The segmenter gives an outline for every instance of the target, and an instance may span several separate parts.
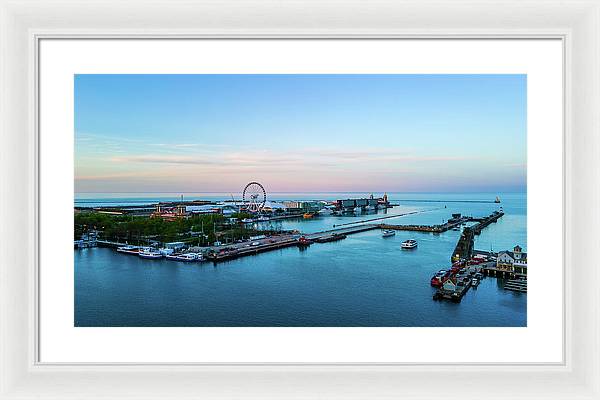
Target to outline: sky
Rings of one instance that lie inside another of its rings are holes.
[[[75,78],[75,191],[103,193],[134,192],[239,192],[248,181],[260,181],[269,192],[523,192],[526,188],[526,75],[104,75],[77,74]]]

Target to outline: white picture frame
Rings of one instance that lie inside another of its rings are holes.
[[[456,1],[445,3],[433,1],[396,1],[340,3],[334,0],[285,2],[271,1],[141,1],[65,2],[53,1],[3,1],[0,5],[0,60],[2,68],[0,76],[0,118],[2,122],[0,224],[0,398],[314,398],[453,397],[465,399],[486,398],[600,398],[600,292],[594,261],[598,258],[600,247],[594,233],[600,222],[598,179],[600,148],[600,2],[523,1],[519,2]],[[120,38],[288,37],[505,38],[562,38],[565,51],[564,235],[565,275],[565,361],[562,365],[422,364],[400,365],[270,364],[242,365],[129,364],[39,364],[36,360],[36,342],[38,211],[37,175],[38,171],[36,80],[38,40],[45,37]]]

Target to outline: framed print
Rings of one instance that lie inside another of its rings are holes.
[[[136,362],[149,345],[139,340],[138,327],[155,343],[179,342],[165,354],[143,355],[157,362],[499,362],[503,363],[562,362],[562,266],[549,260],[561,257],[561,218],[547,219],[547,214],[562,207],[561,179],[562,130],[562,42],[558,39],[508,40],[318,40],[220,39],[122,42],[51,39],[40,41],[40,107],[50,117],[40,118],[40,154],[59,154],[61,148],[74,148],[73,157],[41,157],[40,194],[57,193],[40,207],[41,236],[50,238],[73,237],[75,246],[49,239],[40,244],[40,320],[39,353],[40,362]],[[510,341],[483,353],[443,353],[429,345],[441,336],[452,342],[468,337],[473,345]],[[59,252],[74,268],[45,273],[44,255]],[[529,279],[528,263],[545,264],[543,279]],[[461,56],[457,60],[433,62],[443,49]],[[97,63],[108,58],[107,45],[119,61],[101,69]],[[155,53],[170,53],[165,66],[151,61]],[[43,140],[44,132],[68,131],[74,134]],[[73,226],[61,224],[68,206]],[[107,344],[90,345],[100,333]],[[558,250],[552,253],[534,250],[549,245]],[[65,103],[54,101],[64,87]],[[255,54],[253,59],[238,56],[243,51]],[[303,337],[304,346],[290,346]],[[512,150],[499,152],[502,143]]]
[[[542,1],[515,5],[406,3],[354,4],[343,10],[332,3],[309,4],[316,22],[293,3],[173,3],[158,10],[158,3],[73,3],[53,9],[27,2],[3,3],[3,134],[2,264],[1,398],[190,397],[328,397],[453,396],[482,398],[494,384],[496,396],[598,398],[597,289],[592,261],[599,250],[592,231],[598,219],[596,186],[598,106],[598,28],[600,13],[597,2],[561,6]],[[467,389],[449,394],[447,389],[463,379]]]

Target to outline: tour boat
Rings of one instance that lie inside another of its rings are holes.
[[[141,249],[140,250],[138,254],[141,258],[150,259],[160,259],[164,256],[163,255],[160,251],[153,249],[149,247],[145,247]]]
[[[390,237],[396,235],[395,230],[384,230],[382,233],[382,237]]]
[[[124,246],[117,248],[117,252],[128,254],[138,254],[139,251],[137,246],[127,245],[125,246]]]
[[[166,259],[176,261],[189,262],[196,261],[197,259],[197,254],[193,253],[184,253],[182,254],[174,254],[168,255],[167,254]]]
[[[412,249],[417,247],[417,241],[412,239],[408,239],[410,240],[403,241],[400,246],[404,249]]]

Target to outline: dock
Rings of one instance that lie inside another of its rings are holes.
[[[243,247],[226,247],[217,251],[210,251],[206,256],[207,259],[214,262],[218,262],[230,260],[249,255],[253,255],[268,251],[294,246],[298,245],[298,241],[294,238],[290,238],[282,240],[260,244],[253,246],[251,245]]]
[[[511,279],[504,283],[504,290],[508,290],[517,292],[521,292],[526,293],[527,291],[527,279],[518,278],[516,279]]]

